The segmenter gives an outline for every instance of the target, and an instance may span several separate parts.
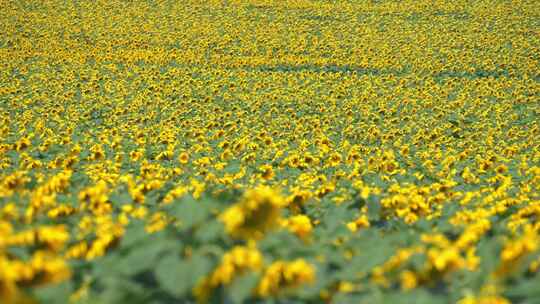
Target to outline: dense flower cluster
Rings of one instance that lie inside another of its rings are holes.
[[[347,303],[535,303],[540,301],[536,286],[540,283],[540,148],[540,46],[538,1],[443,1],[190,0],[182,1],[2,1],[0,14],[0,303],[137,303],[273,301]]]

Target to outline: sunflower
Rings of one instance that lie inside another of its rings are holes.
[[[261,177],[266,180],[269,180],[273,178],[275,174],[271,165],[266,164],[259,167],[259,169],[261,172]]]
[[[302,285],[314,282],[316,272],[314,266],[308,263],[303,259],[298,259],[290,262],[284,261],[277,261],[268,266],[256,290],[260,296],[265,297],[278,294],[294,288],[300,287]]]
[[[225,225],[227,232],[236,238],[255,239],[260,238],[267,231],[277,226],[280,218],[280,209],[286,205],[286,200],[278,191],[266,186],[260,186],[246,191],[242,199],[237,203],[226,210],[220,215],[220,219]]]
[[[187,164],[189,160],[189,154],[186,152],[182,152],[181,154],[180,152],[179,158],[179,162],[182,164]]]

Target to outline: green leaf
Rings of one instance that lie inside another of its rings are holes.
[[[432,225],[431,224],[427,219],[423,218],[421,218],[415,223],[415,227],[420,231],[418,232],[428,232],[432,229]]]
[[[333,304],[334,303],[371,303],[369,302],[361,302],[364,300],[368,301],[366,299],[366,295],[351,294],[337,293],[332,299]]]
[[[345,223],[347,216],[348,211],[345,207],[341,206],[338,206],[331,209],[330,209],[321,222],[325,224],[327,228],[328,233],[332,232]]]
[[[212,221],[205,225],[204,225],[198,229],[195,233],[195,238],[203,243],[206,243],[214,241],[223,235],[224,228],[222,223],[217,221]]]
[[[196,201],[192,196],[188,196],[177,202],[172,214],[179,220],[183,228],[186,229],[192,228],[193,226],[202,222],[208,217],[209,213],[208,207],[201,201]]]
[[[229,296],[233,303],[242,303],[249,298],[253,290],[256,286],[259,280],[259,275],[255,273],[248,273],[242,276],[235,279],[229,287],[228,290]]]
[[[145,288],[141,285],[135,282],[121,277],[116,276],[106,277],[100,278],[103,290],[99,295],[99,299],[98,303],[124,303],[129,301],[131,303],[144,303]]]
[[[413,254],[409,259],[409,262],[413,269],[419,270],[423,268],[425,265],[426,259],[427,259],[425,255],[416,253],[417,254]]]
[[[524,298],[532,300],[534,299],[539,300],[540,298],[540,289],[538,288],[540,285],[540,277],[537,277],[531,280],[524,281],[524,280],[521,281],[514,286],[506,288],[505,294],[507,297],[516,298]],[[533,301],[530,303],[538,303]]]
[[[49,303],[54,304],[59,303],[59,304],[68,302],[69,297],[73,291],[73,285],[71,281],[66,281],[61,283],[52,285],[47,285],[43,287],[37,288],[33,290],[33,293],[39,302],[44,303]]]
[[[158,263],[155,272],[156,278],[160,286],[166,291],[175,296],[179,297],[184,295],[189,290],[191,281],[188,275],[189,271],[189,264],[184,261],[181,261],[176,255],[169,255]]]
[[[148,233],[145,231],[144,224],[141,222],[136,221],[131,224],[129,225],[121,241],[121,246],[122,248],[126,248],[134,245],[150,237]]]
[[[379,220],[381,211],[381,207],[380,198],[372,196],[371,195],[368,199],[367,207],[368,209],[367,213],[369,221],[373,220],[375,221]]]
[[[155,272],[156,278],[160,286],[166,291],[176,297],[180,297],[186,295],[198,282],[198,281],[210,271],[212,266],[210,262],[207,258],[200,256],[194,256],[190,259],[182,260],[177,256],[172,254],[167,256],[158,263]]]
[[[498,239],[485,239],[480,241],[478,245],[478,255],[480,258],[481,263],[480,266],[480,271],[486,274],[495,271],[499,264],[499,260],[498,257],[501,250],[502,245]]]
[[[433,296],[426,291],[422,289],[417,289],[419,290],[415,290],[408,292],[391,292],[383,294],[383,299],[382,303],[388,303],[388,304],[392,303],[415,304],[440,304],[447,303],[442,298]]]
[[[120,258],[118,254],[112,254],[110,255],[106,255],[100,258],[95,260],[92,270],[92,275],[98,278],[103,277],[110,278],[119,276],[116,270],[116,266],[118,265]]]
[[[167,250],[175,247],[179,247],[179,244],[169,243],[171,242],[165,240],[160,242],[152,242],[144,243],[137,247],[129,251],[127,255],[120,260],[116,267],[120,273],[130,276],[146,270],[153,269],[160,255]]]
[[[226,166],[223,170],[224,174],[225,173],[233,174],[239,172],[241,166],[241,162],[238,160],[231,160]]]
[[[375,267],[385,262],[393,253],[392,247],[388,241],[376,239],[376,235],[368,238],[366,241],[362,241],[359,246],[359,253],[353,257],[351,261],[347,263],[343,273],[344,279],[354,279],[360,273],[367,273]]]
[[[116,192],[114,193],[109,196],[110,201],[118,205],[129,204],[130,204],[134,201],[133,200],[131,196],[127,190],[126,191],[122,191]]]

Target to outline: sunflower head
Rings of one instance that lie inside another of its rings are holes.
[[[246,191],[242,199],[238,202],[223,212],[220,217],[221,220],[225,225],[227,232],[232,236],[237,238],[252,239],[256,239],[262,237],[265,232],[277,226],[279,221],[281,208],[285,206],[286,202],[285,198],[277,191],[269,187],[264,186],[260,186],[253,189]]]

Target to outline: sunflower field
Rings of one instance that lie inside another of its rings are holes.
[[[540,8],[538,0],[403,0],[90,0],[0,0],[0,303],[99,303],[390,303],[527,304],[540,303]]]

